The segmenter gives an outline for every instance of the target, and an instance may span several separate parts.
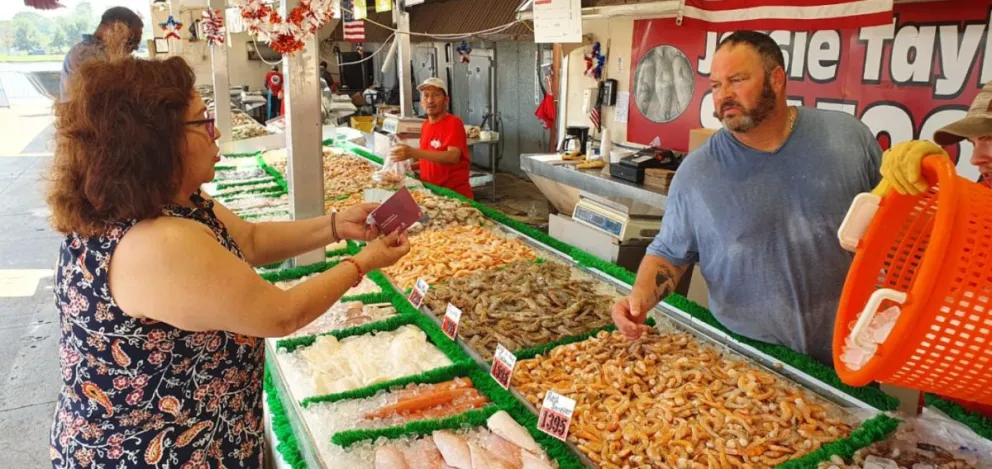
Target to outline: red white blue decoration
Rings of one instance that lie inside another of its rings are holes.
[[[181,37],[179,33],[182,29],[183,23],[175,20],[175,19],[171,14],[167,20],[168,21],[159,24],[161,28],[165,33],[164,38],[168,40],[168,39],[172,39],[181,40]]]
[[[202,27],[203,33],[208,45],[213,46],[219,44],[224,44],[225,40],[224,20],[219,10],[206,9],[202,14]]]
[[[587,52],[584,56],[586,63],[585,75],[590,76],[597,80],[597,81],[601,79],[602,73],[606,58],[601,51],[601,44],[597,42],[592,45],[591,52]]]
[[[456,50],[460,56],[461,63],[469,63],[472,50],[471,46],[467,42],[463,40],[460,45],[456,47]]]

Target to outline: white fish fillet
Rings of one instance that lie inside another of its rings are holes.
[[[521,451],[522,469],[553,469],[548,461],[538,456],[526,451]]]
[[[472,469],[471,454],[467,442],[461,437],[449,431],[435,431],[432,435],[435,444],[444,458],[446,464],[456,469]]]
[[[509,414],[504,411],[498,411],[487,420],[487,426],[492,432],[519,447],[525,450],[536,454],[541,451],[540,447],[526,429],[515,421]]]
[[[519,469],[522,465],[521,453],[528,453],[519,447],[494,433],[482,430],[482,434],[481,444],[496,458],[506,463],[510,466]]]
[[[475,442],[470,442],[469,445],[471,456],[472,469],[514,469],[512,466],[498,459],[490,452]]]
[[[393,445],[387,445],[377,449],[375,456],[375,469],[409,469],[409,467],[402,452]]]

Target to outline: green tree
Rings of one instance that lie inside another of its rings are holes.
[[[14,47],[22,51],[29,51],[41,45],[37,29],[35,25],[29,22],[15,22],[16,26],[14,42]]]
[[[4,53],[9,55],[14,45],[16,27],[13,21],[9,20],[7,21],[0,21],[0,46],[4,51]]]
[[[57,28],[54,32],[51,38],[50,47],[52,52],[57,53],[63,52],[65,49],[71,45],[67,36],[62,28]]]

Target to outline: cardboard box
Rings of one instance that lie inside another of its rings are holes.
[[[700,128],[690,130],[689,143],[688,151],[692,152],[700,146],[719,129],[712,129]]]
[[[675,171],[657,168],[649,168],[645,170],[644,184],[648,186],[655,187],[663,190],[667,190],[674,176]]]

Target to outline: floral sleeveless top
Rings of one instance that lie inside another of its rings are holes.
[[[51,435],[51,457],[54,468],[213,468],[262,467],[264,451],[261,394],[264,360],[263,340],[221,331],[188,332],[157,321],[135,319],[124,314],[110,295],[108,269],[115,247],[137,221],[115,224],[101,237],[86,238],[68,234],[61,248],[54,292],[61,322],[60,357],[63,382]],[[195,220],[209,227],[222,245],[243,260],[243,253],[213,212],[213,203],[196,194],[190,198],[196,207],[166,206],[163,215]]]

